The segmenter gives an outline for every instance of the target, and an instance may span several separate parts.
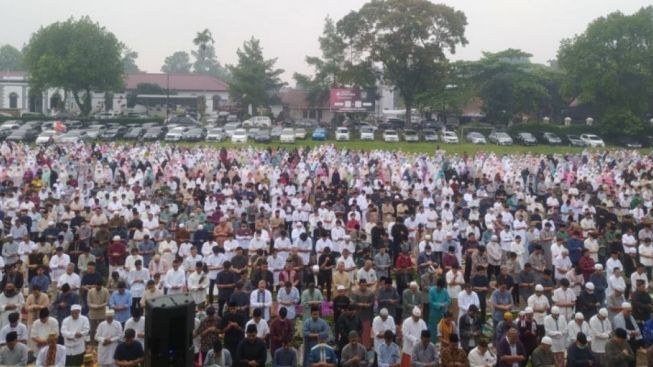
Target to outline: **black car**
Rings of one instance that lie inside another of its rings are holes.
[[[266,129],[262,130],[261,129],[255,137],[254,136],[254,141],[258,143],[269,143],[271,142],[271,138],[270,131]]]
[[[164,128],[158,127],[152,127],[154,128],[147,129],[144,133],[141,140],[150,141],[162,140],[165,135],[166,132]]]
[[[31,129],[18,129],[20,130],[15,130],[8,136],[6,138],[7,141],[22,142],[30,142],[35,140],[38,134],[33,130]]]
[[[135,140],[137,140],[141,138],[145,131],[146,130],[140,127],[133,127],[126,132],[123,137],[126,139]]]
[[[103,131],[99,134],[99,138],[103,140],[114,140],[119,138],[119,130],[114,128],[110,128],[112,129],[107,129]]]
[[[621,137],[618,141],[619,145],[626,148],[634,149],[638,149],[642,148],[642,146],[641,142],[631,137]]]
[[[190,128],[183,136],[183,140],[190,141],[200,141],[204,140],[206,132],[203,128]]]

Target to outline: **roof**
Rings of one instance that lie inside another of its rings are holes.
[[[165,89],[180,91],[197,91],[224,92],[228,91],[228,85],[223,81],[212,76],[195,74],[176,74],[154,73],[131,73],[126,75],[126,89],[131,90],[136,89],[137,85],[143,83],[156,84]]]
[[[25,79],[26,77],[26,72],[22,71],[0,71],[0,80],[4,79],[9,80]]]

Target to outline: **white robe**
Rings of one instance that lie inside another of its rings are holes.
[[[602,320],[599,319],[598,315],[594,315],[590,320],[589,324],[591,337],[592,337],[591,350],[595,353],[605,353],[605,346],[610,336],[612,330],[612,326],[610,321],[607,317]]]
[[[144,334],[145,326],[145,319],[144,317],[140,317],[138,321],[134,321],[133,317],[127,320],[125,324],[125,330],[129,329],[133,329],[135,331],[136,335],[136,336],[135,340],[139,342],[140,342],[144,349],[144,337],[138,337],[140,333]]]
[[[12,297],[7,297],[4,293],[0,294],[0,328],[1,328],[9,324],[8,318],[9,314],[16,312],[20,313],[21,309],[25,303],[24,295],[19,291],[17,294]],[[17,306],[16,308],[8,310],[4,308],[10,304]]]
[[[61,331],[67,351],[67,355],[78,355],[84,353],[86,343],[89,339],[90,324],[88,318],[82,315],[80,315],[77,320],[73,319],[72,316],[66,317],[62,322]],[[74,335],[78,332],[82,335],[79,339]]]
[[[95,338],[98,344],[98,365],[114,365],[114,353],[123,334],[122,326],[118,321],[114,320],[110,323],[105,320],[99,324],[96,333]],[[104,345],[105,340],[111,341],[109,345]]]
[[[194,271],[188,275],[187,280],[187,285],[190,296],[191,296],[196,304],[202,304],[206,299],[206,291],[209,285],[209,278],[208,274],[203,273],[199,273],[196,271]]]
[[[557,321],[550,315],[545,317],[544,323],[545,331],[545,335],[552,339],[552,344],[551,349],[553,353],[564,352],[567,348],[566,340],[567,330],[567,323],[565,318],[563,315],[559,315]]]

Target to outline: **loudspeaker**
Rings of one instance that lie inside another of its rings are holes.
[[[148,300],[146,307],[145,330],[145,367],[174,366],[184,367],[193,365],[193,359],[194,355],[192,337],[194,326],[195,303],[189,295],[178,294],[158,297]]]

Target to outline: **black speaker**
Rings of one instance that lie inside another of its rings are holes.
[[[146,307],[145,332],[145,367],[174,366],[184,367],[193,365],[193,359],[194,355],[192,337],[194,326],[195,303],[189,295],[177,294],[179,295],[162,296],[148,300]]]

